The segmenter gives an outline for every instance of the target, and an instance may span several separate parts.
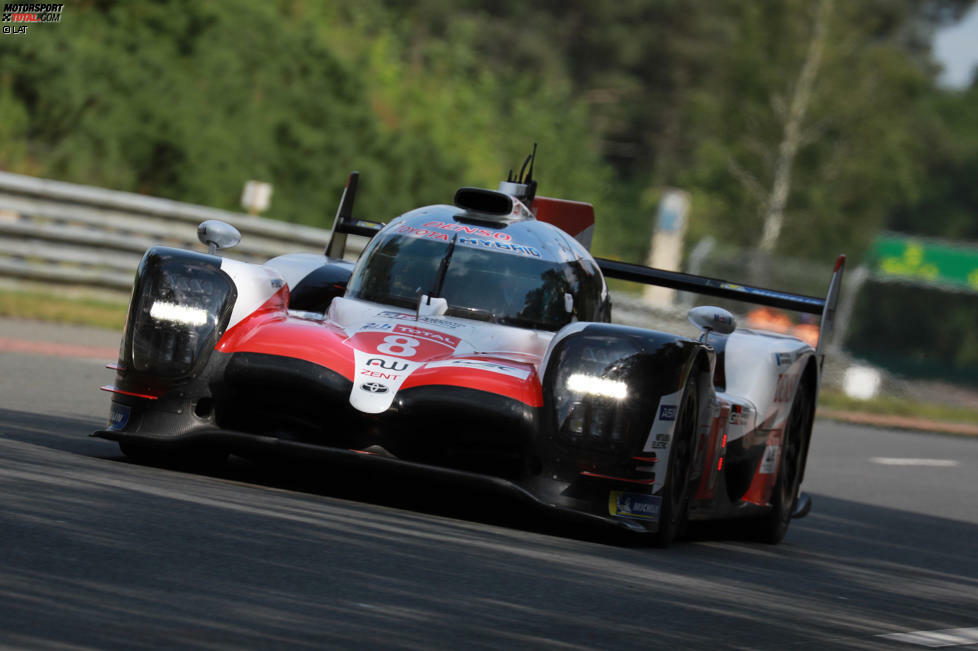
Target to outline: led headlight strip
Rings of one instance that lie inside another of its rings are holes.
[[[575,392],[621,400],[627,397],[627,386],[624,382],[602,378],[584,374],[577,373],[569,376],[567,382],[567,389]]]
[[[168,302],[155,301],[150,310],[150,316],[157,320],[192,326],[201,326],[206,324],[208,320],[208,314],[205,309],[192,307]]]

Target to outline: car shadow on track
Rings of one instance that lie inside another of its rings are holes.
[[[508,492],[480,482],[428,476],[421,472],[389,468],[382,472],[366,473],[337,464],[325,464],[282,459],[264,459],[260,461],[231,456],[228,462],[218,467],[202,468],[187,468],[178,464],[161,464],[174,470],[192,472],[230,480],[442,517],[561,537],[626,547],[641,547],[649,544],[648,538],[636,535],[613,526],[600,524],[534,504]],[[131,462],[120,456],[119,461]]]
[[[387,469],[382,473],[366,473],[334,463],[315,463],[292,459],[274,458],[257,461],[232,455],[226,463],[218,465],[190,464],[161,460],[152,464],[138,463],[126,457],[113,442],[87,437],[103,423],[89,419],[32,413],[0,408],[0,435],[9,439],[70,453],[120,463],[151,466],[177,472],[182,472],[410,511],[569,538],[627,547],[640,547],[648,544],[648,539],[609,525],[603,525],[555,512],[479,482],[461,482],[439,477],[431,477],[413,470]]]

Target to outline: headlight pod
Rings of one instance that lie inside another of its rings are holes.
[[[637,415],[635,408],[639,398],[633,385],[636,366],[641,358],[641,347],[628,339],[614,336],[577,335],[560,342],[554,353],[548,378],[552,399],[554,423],[559,440],[576,447],[615,451],[627,443]]]
[[[556,343],[550,355],[544,379],[544,394],[550,413],[555,440],[568,447],[625,458],[639,454],[649,435],[661,397],[679,390],[694,359],[696,342],[674,335],[613,324],[589,324],[579,331],[571,333]]]
[[[139,269],[129,319],[129,336],[132,366],[135,371],[166,377],[188,376],[204,354],[215,346],[219,335],[225,327],[236,297],[236,291],[230,278],[220,270],[220,259],[213,256],[175,249],[156,247],[146,252]]]

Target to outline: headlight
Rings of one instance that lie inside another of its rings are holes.
[[[574,373],[567,378],[566,388],[570,391],[584,394],[621,400],[627,398],[627,385],[623,382],[581,373]]]
[[[191,252],[157,247],[147,252],[140,266],[130,317],[131,355],[133,368],[137,371],[170,377],[188,375],[206,352],[213,348],[229,317],[236,295],[233,283],[221,269],[219,258]]]
[[[551,369],[554,425],[559,439],[570,446],[611,452],[627,445],[633,428],[639,396],[634,394],[635,364],[639,361],[641,351],[633,342],[616,337],[580,335],[561,342],[553,357],[557,367]]]

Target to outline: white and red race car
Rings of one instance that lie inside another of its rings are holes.
[[[384,225],[352,219],[358,175],[350,175],[325,255],[289,254],[256,266],[213,254],[241,238],[227,223],[205,222],[198,231],[210,254],[155,246],[147,251],[139,266],[116,372],[109,425],[94,435],[113,440],[131,457],[295,454],[329,463],[344,461],[377,470],[395,464],[496,483],[544,505],[648,533],[660,546],[671,542],[687,519],[741,519],[760,540],[781,541],[792,515],[805,514],[811,502],[799,493],[812,428],[822,352],[793,337],[737,328],[731,313],[716,307],[695,307],[689,318],[704,331],[700,339],[612,324],[607,276],[822,315],[823,339],[831,328],[845,259],[839,257],[825,300],[594,258],[588,252],[595,214],[589,204],[535,196],[536,184],[531,178],[503,181],[498,191],[462,187],[452,205],[422,206]],[[341,260],[349,233],[372,237],[355,265]]]

